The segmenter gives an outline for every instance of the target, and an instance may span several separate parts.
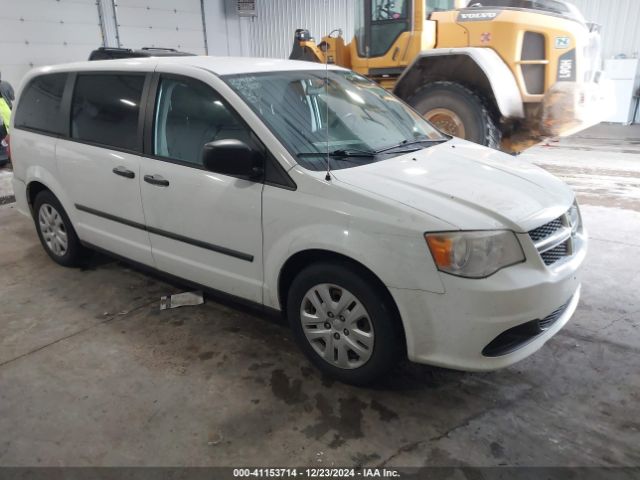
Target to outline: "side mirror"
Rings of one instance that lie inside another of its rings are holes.
[[[204,145],[202,152],[202,156],[203,166],[209,171],[248,180],[256,180],[262,177],[264,170],[263,159],[261,154],[252,149],[245,143],[239,140],[233,139],[227,139],[210,142]]]

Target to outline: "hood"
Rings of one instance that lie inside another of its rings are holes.
[[[582,24],[586,23],[584,17],[578,8],[571,3],[565,0],[470,0],[466,8],[461,10],[465,12],[477,12],[488,9],[495,10],[510,9],[531,11],[536,13],[561,17],[576,21]]]
[[[574,202],[574,194],[566,184],[540,168],[517,158],[464,140],[456,139],[412,153],[363,166],[334,171],[333,175],[339,181],[398,202],[444,221],[459,229],[495,229],[505,228],[520,232],[527,232],[562,215]]]

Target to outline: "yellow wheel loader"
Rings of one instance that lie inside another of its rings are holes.
[[[586,21],[575,6],[563,0],[356,0],[356,23],[354,39],[347,45],[340,33],[326,35],[318,45],[306,30],[298,29],[290,58],[344,66],[375,80],[407,102],[442,131],[481,144],[511,152],[519,152],[547,137],[569,135],[602,121],[606,111],[607,91],[601,77],[600,27]]]

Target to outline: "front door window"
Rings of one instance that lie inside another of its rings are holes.
[[[162,77],[159,85],[157,106],[154,123],[154,155],[202,167],[202,147],[209,142],[226,139],[236,139],[252,145],[250,130],[243,124],[220,96],[208,86],[199,81],[180,77]]]

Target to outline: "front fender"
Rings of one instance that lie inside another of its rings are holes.
[[[423,236],[423,232],[440,228],[445,225],[412,210],[363,192],[359,194],[340,187],[336,181],[331,184],[320,182],[315,186],[321,190],[313,195],[303,195],[298,190],[297,208],[293,210],[287,198],[290,192],[282,189],[266,188],[263,198],[264,252],[264,303],[270,307],[279,309],[278,285],[280,272],[288,259],[301,252],[312,250],[321,250],[345,256],[361,264],[374,273],[388,288],[402,288],[443,293],[444,288]],[[334,190],[330,195],[328,189]]]
[[[495,51],[489,48],[467,47],[463,48],[446,48],[423,51],[416,57],[411,65],[407,68],[399,79],[394,90],[401,98],[406,98],[422,86],[426,78],[463,83],[467,84],[486,80],[496,102],[496,105],[502,116],[509,118],[524,118],[524,108],[521,94],[514,76],[511,70]],[[460,58],[460,66],[444,72],[442,66],[442,60]],[[469,72],[465,65],[474,67]],[[478,75],[484,75],[485,79],[479,79]]]

